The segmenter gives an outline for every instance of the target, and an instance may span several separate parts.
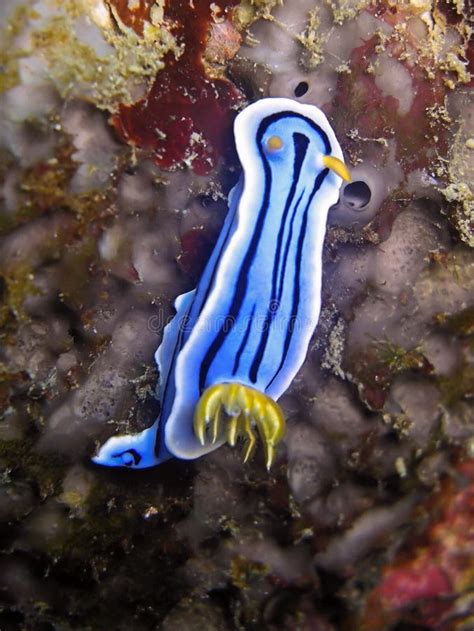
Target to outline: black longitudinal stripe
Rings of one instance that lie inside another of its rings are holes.
[[[248,321],[244,335],[235,358],[233,369],[233,375],[236,375],[240,366],[240,360],[245,347],[249,338],[251,328],[256,308],[255,303]]]
[[[279,365],[275,373],[269,383],[267,384],[266,389],[271,385],[281,370],[287,357],[296,322],[299,304],[300,294],[300,277],[305,234],[307,226],[309,210],[314,196],[321,186],[329,171],[328,169],[324,169],[318,176],[304,211],[297,246],[295,253],[295,274],[293,290],[292,312],[287,326],[287,330],[284,344],[282,357]]]
[[[271,323],[276,314],[278,307],[276,300],[277,296],[277,286],[278,274],[280,263],[283,238],[289,212],[294,200],[302,167],[309,143],[309,139],[304,135],[300,133],[293,133],[293,140],[295,152],[293,166],[292,182],[287,197],[278,232],[272,276],[272,285],[269,304],[265,317],[263,331],[249,371],[249,377],[252,383],[256,383],[259,369],[267,344],[270,332]]]
[[[163,406],[168,390],[171,375],[174,375],[174,365],[178,354],[182,348],[185,329],[181,326],[179,332],[175,346],[173,350],[173,355],[165,384],[161,394],[161,404],[160,417],[161,417]],[[230,221],[213,269],[209,281],[204,298],[196,318],[196,320],[206,301],[213,283],[217,270],[219,261],[227,244],[232,227],[237,205],[234,209],[233,215]],[[161,426],[159,432],[157,432],[154,448],[154,453],[158,456],[161,447],[162,433],[164,426],[160,419]],[[187,320],[191,313],[197,296],[199,292],[196,288],[196,293],[185,315],[185,325],[189,326]]]
[[[270,125],[284,118],[298,118],[304,120],[321,138],[325,147],[325,154],[331,153],[331,147],[326,133],[311,119],[291,111],[283,111],[269,116],[262,120],[257,130],[256,139],[257,150],[261,158],[264,171],[264,193],[262,203],[258,213],[256,224],[248,248],[237,276],[237,280],[228,315],[232,322],[236,321],[247,290],[248,280],[248,273],[258,246],[267,209],[271,184],[271,172],[261,144],[262,138],[265,132]],[[199,374],[199,390],[203,391],[208,371],[216,355],[223,344],[230,329],[221,325],[201,362]]]
[[[286,269],[288,258],[289,248],[290,248],[293,235],[294,222],[297,215],[298,208],[302,198],[305,192],[304,188],[299,197],[294,209],[290,222],[290,227],[285,246],[285,249],[283,257],[283,262],[280,274],[278,291],[277,296],[277,301],[280,305],[283,293],[284,278],[286,273]]]
[[[263,162],[265,177],[264,195],[262,203],[257,219],[255,228],[248,248],[239,271],[236,287],[233,296],[228,315],[233,323],[236,321],[247,290],[248,280],[248,273],[256,250],[259,242],[268,205],[269,196],[271,185],[271,172],[267,161],[259,144],[258,147]],[[199,388],[201,392],[204,388],[205,382],[208,371],[219,349],[225,340],[229,330],[221,325],[220,329],[208,349],[204,357],[200,367],[199,382]]]

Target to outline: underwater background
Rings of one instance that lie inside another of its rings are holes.
[[[473,5],[467,0],[357,1],[305,0],[2,0],[0,12],[0,631],[140,630],[471,631],[474,627],[474,68]],[[231,128],[236,115],[248,104],[266,96],[287,97],[323,108],[336,134],[353,177],[330,212],[323,257],[322,312],[305,364],[280,402],[287,419],[287,432],[269,474],[261,450],[244,466],[239,450],[225,446],[196,461],[173,460],[156,468],[139,472],[95,467],[89,460],[108,436],[144,430],[159,414],[154,356],[177,296],[195,287],[225,219],[228,193],[241,174]]]

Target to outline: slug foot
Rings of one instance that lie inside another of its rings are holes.
[[[222,383],[211,386],[204,391],[196,407],[194,418],[194,431],[202,446],[209,440],[214,444],[224,435],[227,442],[234,448],[239,438],[244,439],[243,458],[245,464],[252,456],[257,444],[257,437],[256,428],[263,444],[267,469],[271,468],[275,458],[277,445],[283,437],[285,430],[285,420],[279,405],[264,393],[239,383]]]

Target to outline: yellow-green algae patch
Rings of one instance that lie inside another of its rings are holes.
[[[347,20],[354,19],[360,11],[375,3],[371,0],[339,0],[331,2],[330,0],[325,0],[331,9],[333,16],[334,23],[339,25],[343,24]]]
[[[257,561],[253,561],[241,555],[237,555],[231,560],[229,572],[233,585],[243,591],[251,589],[253,583],[257,578],[257,581],[263,577],[267,576],[270,570],[269,566],[267,564]]]
[[[446,406],[452,406],[459,401],[472,399],[474,395],[474,365],[463,362],[452,375],[438,378],[438,385],[441,391],[443,401]]]
[[[1,94],[15,87],[19,82],[19,73],[18,60],[27,56],[31,53],[25,48],[19,48],[16,44],[15,39],[22,34],[29,23],[33,20],[37,20],[40,16],[34,8],[25,3],[17,6],[5,24],[0,29],[0,94]]]
[[[169,52],[178,58],[182,51],[166,24],[158,23],[146,23],[143,34],[139,35],[132,29],[125,26],[113,9],[103,2],[86,0],[59,3],[55,0],[48,0],[47,4],[52,8],[52,16],[40,21],[38,15],[25,9],[14,18],[14,30],[17,34],[28,27],[30,35],[30,50],[4,52],[4,65],[10,69],[9,78],[4,80],[4,90],[14,85],[17,79],[14,62],[16,57],[39,53],[46,62],[48,70],[58,90],[63,97],[74,95],[85,96],[100,108],[115,112],[119,104],[132,104],[146,92],[156,75],[164,66],[164,58]],[[85,19],[98,42],[110,47],[108,54],[98,54],[94,47],[81,40],[75,28],[79,19]]]
[[[34,275],[32,270],[28,264],[15,265],[2,271],[1,276],[4,280],[5,285],[4,292],[4,297],[0,305],[0,326],[2,327],[7,323],[10,316],[13,316],[16,321],[20,323],[29,320],[23,309],[23,304],[26,298],[33,295],[40,295],[41,292],[34,283]]]
[[[30,438],[20,440],[4,440],[0,441],[0,458],[9,470],[21,474],[36,485],[41,499],[52,496],[57,495],[60,491],[66,468],[66,464],[64,459],[56,454],[43,454],[36,452],[33,448],[33,442]],[[3,378],[0,372],[0,384]]]
[[[461,240],[469,246],[474,248],[474,162],[470,145],[472,127],[467,120],[460,117],[455,122],[457,129],[450,145],[448,155],[438,157],[435,173],[438,178],[443,178],[445,185],[438,188],[450,205],[449,212],[451,220]],[[443,108],[429,112],[431,116],[446,119],[448,109]],[[469,95],[461,93],[458,97],[461,101],[454,106],[464,105],[467,110]]]
[[[320,15],[320,8],[318,6],[309,12],[307,27],[303,32],[297,35],[297,39],[307,52],[305,59],[305,67],[309,70],[313,70],[324,61],[324,57],[323,50],[328,38],[328,34],[323,35],[319,32],[321,24]]]
[[[449,314],[441,313],[436,315],[436,323],[449,332],[454,335],[463,336],[467,336],[474,335],[474,307],[470,307],[454,314]]]
[[[67,298],[79,305],[87,293],[91,266],[97,259],[97,249],[98,239],[104,227],[116,213],[115,199],[116,191],[110,187],[104,191],[92,190],[80,193],[71,192],[70,184],[78,166],[72,156],[75,150],[65,134],[58,141],[55,158],[38,163],[24,170],[19,181],[19,207],[14,216],[7,216],[0,226],[0,234],[6,234],[13,229],[35,220],[41,221],[53,215],[58,220],[53,231],[44,233],[46,237],[36,244],[35,257],[51,261],[62,259],[58,288],[61,298]],[[8,333],[10,324],[25,322],[30,319],[23,309],[23,302],[29,297],[41,293],[34,281],[34,267],[26,250],[18,253],[13,261],[0,270],[0,277],[3,281],[3,289],[0,302],[0,324]]]
[[[242,0],[236,8],[233,15],[233,20],[236,26],[239,30],[243,30],[247,28],[252,24],[259,19],[264,19],[273,20],[272,11],[277,7],[283,5],[283,0]]]
[[[65,146],[60,152],[65,160],[56,158],[45,163],[38,163],[24,173],[20,183],[20,189],[23,194],[23,200],[19,213],[20,217],[31,218],[56,209],[70,211],[84,228],[91,221],[107,217],[113,212],[110,204],[111,192],[105,192],[93,190],[82,193],[71,193],[69,189],[70,180],[78,165],[72,158],[72,147]]]

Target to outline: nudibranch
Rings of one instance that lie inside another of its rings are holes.
[[[244,462],[253,455],[259,435],[262,440],[267,468],[274,462],[276,446],[285,432],[285,419],[277,401],[289,386],[305,358],[310,340],[318,321],[321,303],[322,248],[329,208],[337,202],[342,179],[350,180],[339,143],[326,117],[317,107],[282,98],[267,98],[250,105],[236,117],[234,128],[237,151],[243,170],[240,180],[229,195],[229,210],[219,237],[196,289],[178,297],[175,303],[176,315],[165,328],[162,342],[155,354],[160,376],[158,391],[162,406],[160,416],[152,426],[139,433],[109,438],[92,461],[101,465],[140,468],[152,467],[172,457],[195,459],[215,449],[225,442],[233,446],[242,438]]]

